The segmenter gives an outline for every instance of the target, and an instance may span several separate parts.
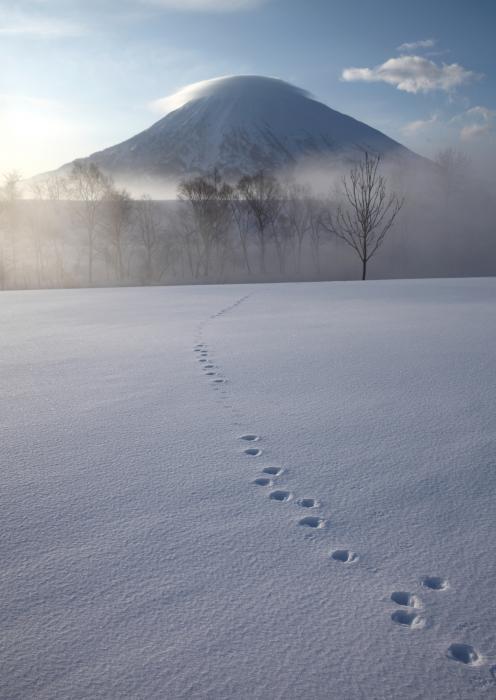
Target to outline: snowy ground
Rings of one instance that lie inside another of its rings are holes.
[[[2,293],[2,439],[1,699],[155,698],[392,700],[493,698],[496,694],[495,524],[496,440],[496,279],[377,282],[21,292]]]

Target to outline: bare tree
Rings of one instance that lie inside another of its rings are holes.
[[[143,250],[145,255],[145,283],[150,284],[160,281],[167,271],[171,269],[176,259],[176,244],[170,216],[168,220],[168,225],[166,230],[158,202],[151,199],[148,195],[144,195],[135,204],[137,229],[139,236],[140,246]]]
[[[77,161],[73,166],[67,182],[69,193],[77,202],[74,208],[75,215],[81,224],[86,234],[87,252],[87,264],[88,284],[93,285],[93,271],[97,237],[100,224],[100,215],[103,202],[111,185],[111,180],[102,173],[94,163],[87,163]]]
[[[19,188],[19,184],[21,177],[17,171],[10,171],[3,176],[4,183],[1,191],[3,223],[6,236],[4,237],[8,240],[10,249],[10,266],[8,265],[4,247],[2,243],[2,285],[5,286],[5,281],[10,267],[11,274],[11,285],[15,287],[18,282],[18,245],[21,228],[21,217],[20,204],[21,194]]]
[[[322,201],[315,196],[311,196],[307,199],[309,211],[309,242],[316,273],[320,277],[321,270],[320,257],[324,231],[323,223],[323,216],[324,206]]]
[[[187,203],[190,211],[194,230],[201,244],[200,252],[203,275],[208,276],[211,270],[212,255],[215,250],[219,255],[220,260],[228,240],[228,234],[231,223],[230,194],[230,187],[221,178],[217,170],[205,176],[200,176],[181,182],[178,189],[178,195],[180,200]]]
[[[124,281],[124,251],[127,242],[126,237],[130,227],[132,215],[132,201],[129,193],[125,190],[120,190],[110,187],[105,194],[105,222],[104,224],[107,240],[110,246],[110,257],[120,282]]]
[[[172,227],[175,236],[179,244],[183,274],[185,278],[197,279],[200,275],[200,271],[202,260],[202,241],[197,229],[197,222],[192,210],[188,206],[185,202],[180,202],[178,211],[176,211],[172,218]]]
[[[31,201],[26,203],[27,209],[26,221],[34,253],[34,261],[38,288],[51,283],[63,287],[65,274],[65,251],[64,228],[62,221],[62,200],[65,189],[63,179],[55,175],[51,175],[36,181],[30,185]]]
[[[270,238],[274,245],[280,275],[284,277],[286,270],[286,262],[291,246],[295,241],[294,231],[291,229],[287,215],[283,212],[284,202],[281,198],[278,202],[279,207],[275,215],[270,224],[269,230]]]
[[[6,216],[7,206],[4,188],[0,187],[0,285],[2,290],[6,289],[7,279],[7,273],[8,267],[6,253]]]
[[[251,213],[249,206],[242,196],[238,188],[232,188],[229,199],[231,207],[232,216],[238,233],[242,254],[244,264],[249,274],[252,273],[249,254],[249,241],[252,230]]]
[[[253,218],[255,234],[259,248],[260,256],[260,269],[263,274],[266,270],[266,251],[269,240],[273,237],[275,224],[280,212],[282,203],[282,194],[280,186],[275,177],[260,170],[256,175],[249,175],[242,177],[238,183],[237,188],[241,196],[247,204]]]
[[[54,283],[59,286],[64,286],[66,282],[67,245],[64,228],[65,228],[62,222],[65,204],[63,201],[65,193],[65,184],[64,179],[56,175],[52,175],[44,179],[41,191],[41,198],[46,200],[49,204],[50,208],[50,213],[47,218],[46,227],[46,238],[52,251],[52,268]]]
[[[140,242],[143,248],[145,255],[145,280],[147,284],[153,283],[153,261],[158,247],[159,237],[159,221],[156,203],[147,195],[143,195],[140,200],[135,203],[136,219]]]
[[[288,188],[286,194],[286,203],[285,212],[290,233],[295,245],[296,267],[297,271],[301,273],[302,263],[302,257],[304,241],[311,231],[312,221],[312,210],[313,204],[308,187],[297,183],[291,183]]]
[[[342,184],[343,188],[344,204],[339,204],[335,217],[330,213],[323,221],[325,228],[353,249],[362,262],[362,280],[366,280],[367,264],[380,247],[403,205],[405,198],[399,198],[396,193],[388,193],[387,179],[378,172],[381,158],[365,152],[364,157],[357,165],[353,166],[348,176],[343,177]]]
[[[459,189],[468,179],[470,172],[470,159],[462,152],[453,148],[447,148],[437,152],[434,160],[438,166],[442,177],[448,191]]]
[[[24,251],[24,258],[26,262],[29,243],[32,247],[36,284],[36,288],[42,288],[46,282],[47,274],[47,269],[45,231],[45,222],[47,218],[47,212],[42,206],[42,202],[34,200],[27,203],[25,215],[25,228],[28,239]]]

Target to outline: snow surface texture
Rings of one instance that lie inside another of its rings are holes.
[[[307,92],[281,80],[258,76],[232,76],[203,82],[182,90],[178,96],[169,97],[171,106],[180,105],[148,129],[121,143],[94,154],[88,158],[105,171],[116,176],[125,174],[173,177],[209,172],[217,166],[226,177],[236,177],[263,169],[271,171],[293,165],[302,159],[310,157],[363,155],[363,149],[410,160],[418,165],[423,160],[397,142],[378,131],[315,100]]]
[[[496,279],[441,280],[19,292],[2,294],[3,337],[2,554],[2,636],[0,698],[65,698],[353,699],[493,698],[496,692],[494,485],[496,422]]]

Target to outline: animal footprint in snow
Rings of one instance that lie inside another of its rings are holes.
[[[253,448],[248,448],[244,450],[244,454],[248,455],[249,456],[257,457],[261,455],[262,454],[262,450],[261,449]]]
[[[292,495],[290,492],[282,490],[275,490],[277,491],[273,491],[269,494],[269,498],[280,502],[286,502],[292,499]]]
[[[301,519],[300,519],[298,524],[301,526],[317,529],[322,529],[325,525],[325,521],[323,518],[316,516],[307,516]]]
[[[207,377],[208,376],[215,376],[216,373],[214,371],[210,371],[205,373]]]
[[[217,378],[212,380],[212,382],[216,384],[225,383],[226,380],[222,378]]]
[[[241,435],[239,439],[246,441],[252,442],[253,441],[257,441],[260,439],[258,435],[252,434],[248,434],[244,435]]]
[[[279,476],[283,473],[283,469],[278,467],[270,466],[262,469],[263,473],[275,476]]]
[[[336,561],[344,563],[351,563],[357,561],[358,555],[351,551],[344,549],[336,550],[331,553],[331,558]]]
[[[265,477],[258,477],[252,482],[255,484],[259,486],[263,486],[264,487],[273,485],[273,481],[269,478]]]
[[[397,604],[403,606],[415,608],[421,608],[421,603],[420,599],[416,596],[408,592],[402,591],[396,591],[391,594],[391,600]]]
[[[313,508],[318,506],[318,502],[315,499],[311,498],[302,498],[298,500],[298,505],[299,505],[304,508]]]
[[[430,577],[425,577],[422,581],[422,585],[426,588],[437,591],[442,590],[446,590],[449,586],[448,581],[440,577],[432,576]]]
[[[425,620],[416,613],[412,611],[406,610],[398,610],[393,612],[391,616],[392,621],[400,625],[408,627],[412,629],[417,629],[422,628],[425,624]]]
[[[452,643],[448,649],[448,656],[452,659],[470,666],[477,666],[482,664],[482,658],[475,648],[470,645],[462,643]]]
[[[204,366],[206,369],[210,369],[214,367],[214,365],[210,363],[209,364],[205,364],[205,366]]]

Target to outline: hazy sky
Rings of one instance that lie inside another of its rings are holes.
[[[454,145],[477,159],[496,161],[496,1],[483,0],[245,0],[0,0],[0,173],[16,167],[26,177],[116,143],[142,130],[159,118],[154,102],[190,83],[227,74],[259,74],[279,77],[306,89],[329,106],[364,121],[423,154],[432,156],[441,146]]]

